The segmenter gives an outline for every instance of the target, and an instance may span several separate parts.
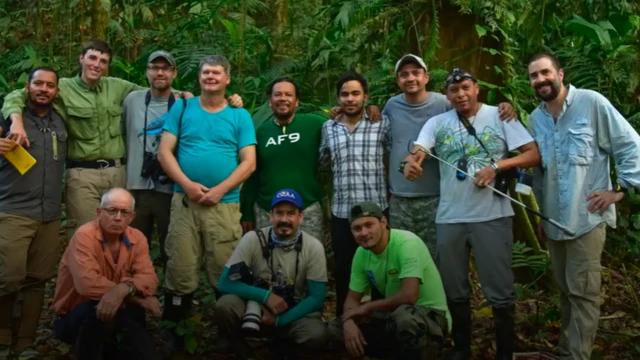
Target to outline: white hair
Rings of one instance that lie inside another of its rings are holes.
[[[119,194],[126,194],[131,200],[131,211],[135,211],[135,200],[133,196],[130,192],[123,188],[112,188],[102,195],[100,203],[100,207],[103,208],[109,203],[110,203],[113,197]]]

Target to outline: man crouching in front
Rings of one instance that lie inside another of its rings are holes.
[[[153,295],[159,283],[149,255],[148,243],[141,231],[128,227],[134,216],[134,200],[130,193],[120,188],[113,188],[103,195],[97,213],[97,219],[82,226],[75,232],[65,252],[59,269],[53,309],[59,316],[55,324],[56,336],[64,342],[75,346],[74,358],[78,360],[115,359],[122,355],[137,359],[157,359],[161,358],[145,328],[145,309],[155,316],[161,315],[160,303]],[[118,353],[121,348],[124,353]]]
[[[334,340],[343,340],[348,353],[353,357],[371,356],[407,360],[441,359],[443,341],[450,328],[451,320],[447,306],[444,288],[438,271],[424,242],[416,235],[411,232],[389,228],[387,220],[379,206],[371,202],[361,202],[351,209],[349,218],[352,233],[359,246],[353,259],[349,289],[342,317],[330,323],[329,330]],[[361,304],[363,293],[371,288],[372,301]]]
[[[321,318],[325,295],[327,278],[325,254],[323,245],[319,240],[300,230],[300,224],[303,220],[303,203],[299,193],[289,188],[277,192],[272,200],[270,214],[272,226],[246,233],[227,262],[219,281],[219,289],[224,295],[218,300],[214,314],[214,324],[218,326],[219,334],[225,337],[234,349],[238,359],[254,359],[253,351],[244,337],[247,332],[275,337],[271,351],[272,359],[294,359],[297,351],[311,352],[320,350],[324,347],[326,338],[326,327]]]

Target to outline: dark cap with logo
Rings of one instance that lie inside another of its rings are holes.
[[[350,223],[360,218],[367,217],[374,217],[380,220],[384,216],[383,211],[378,205],[372,202],[361,202],[352,207],[349,216],[349,221]]]
[[[175,68],[176,67],[176,63],[175,58],[168,52],[163,50],[159,50],[154,52],[149,56],[148,61],[148,65],[157,59],[162,58],[166,60],[171,66]]]
[[[276,193],[272,199],[271,207],[272,209],[278,204],[283,202],[287,202],[292,204],[298,208],[298,209],[303,210],[303,202],[301,197],[295,190],[291,189],[282,189]]]

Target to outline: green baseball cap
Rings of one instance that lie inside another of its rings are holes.
[[[349,219],[350,223],[360,218],[365,217],[374,217],[380,220],[384,216],[381,208],[376,204],[372,202],[361,202],[352,207],[350,212]]]

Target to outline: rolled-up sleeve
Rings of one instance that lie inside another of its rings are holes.
[[[599,95],[597,103],[598,135],[598,141],[601,148],[615,159],[618,185],[627,188],[640,188],[640,137],[636,131],[629,123],[613,106],[605,97]]]

